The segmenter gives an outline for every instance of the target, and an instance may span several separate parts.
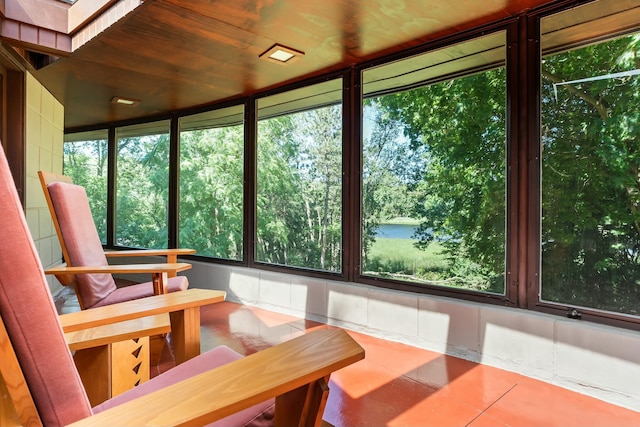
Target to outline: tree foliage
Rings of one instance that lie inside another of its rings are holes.
[[[83,186],[87,193],[95,224],[102,242],[106,244],[107,181],[107,139],[99,139],[66,143],[64,145],[64,174],[70,177],[75,184]]]
[[[542,132],[542,252],[542,297],[547,300],[628,313],[637,313],[640,300],[640,211],[640,111],[640,81],[636,74],[612,78],[607,75],[636,69],[640,64],[637,57],[640,46],[640,36],[634,35],[546,57],[543,65]]]
[[[504,289],[505,247],[506,95],[505,70],[502,68],[377,98],[372,103],[378,106],[389,119],[401,123],[404,135],[410,142],[411,155],[404,159],[404,165],[417,164],[421,167],[409,168],[411,175],[404,178],[412,201],[411,216],[421,221],[416,234],[418,247],[425,249],[435,240],[441,244],[450,263],[450,271],[443,278],[447,283],[474,289],[486,290],[503,293]]]
[[[369,269],[370,262],[369,255],[376,238],[380,224],[397,217],[411,217],[415,196],[410,189],[415,177],[424,166],[422,156],[416,153],[407,139],[399,137],[402,133],[402,123],[392,118],[388,112],[381,107],[378,99],[367,99],[365,103],[364,114],[366,125],[370,130],[370,135],[365,135],[363,143],[362,200],[362,262],[364,271]]]
[[[195,249],[202,255],[228,259],[242,260],[243,246],[244,142],[243,125],[225,127],[195,130],[181,133],[180,147],[180,242]]]
[[[118,139],[116,194],[116,244],[128,247],[155,248],[166,248],[168,244],[167,214],[168,210],[169,134],[164,133],[160,134],[121,138]]]
[[[340,271],[342,250],[342,122],[340,106],[331,106],[259,121],[258,128],[257,231],[257,259],[266,262],[321,270]]]

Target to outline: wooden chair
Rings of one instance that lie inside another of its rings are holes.
[[[159,313],[171,304],[172,320],[183,324],[185,334],[189,333],[188,320],[192,312],[199,310],[198,305],[187,298],[194,293],[203,292],[213,298],[214,291],[196,289],[156,296],[58,316],[20,204],[4,153],[0,149],[0,211],[3,215],[0,228],[0,290],[0,420],[3,425],[44,426],[92,426],[205,425],[219,420],[219,426],[244,425],[250,421],[267,422],[274,413],[274,424],[285,426],[319,425],[328,391],[327,382],[332,372],[364,358],[364,351],[346,332],[336,329],[321,329],[243,358],[226,347],[219,347],[192,358],[184,363],[94,408],[90,404],[75,366],[64,334]],[[275,412],[269,411],[275,401]]]
[[[177,262],[177,256],[196,252],[191,249],[104,251],[91,212],[88,198],[84,188],[73,183],[70,177],[43,171],[38,171],[39,178],[60,243],[65,264],[48,269],[45,273],[54,275],[65,286],[72,285],[81,309],[95,308],[123,302],[188,289],[188,278],[176,274],[191,268],[190,264]],[[75,348],[74,358],[92,403],[101,402],[149,378],[149,367],[158,361],[166,344],[165,338],[171,330],[170,318],[164,314],[148,320],[142,328],[139,322],[118,325],[122,336],[133,333],[131,340],[84,348]],[[109,265],[107,257],[155,256],[166,256],[166,264]],[[113,274],[150,274],[152,281],[125,286],[117,286]],[[100,361],[103,373],[110,379],[107,383],[95,381],[95,366]],[[181,353],[176,360],[178,364],[187,359]],[[137,356],[131,359],[133,349]]]
[[[186,277],[176,274],[190,268],[189,264],[177,263],[177,256],[194,253],[194,249],[172,249],[150,250],[104,251],[91,213],[88,199],[84,188],[74,184],[69,177],[42,171],[38,171],[40,181],[61,246],[66,267],[88,267],[88,269],[67,269],[63,267],[47,270],[47,274],[54,274],[63,285],[73,285],[80,305],[82,309],[102,306],[138,298],[186,289],[189,285]],[[106,259],[111,257],[155,256],[166,256],[168,265],[161,266],[153,264],[143,267],[110,266]],[[118,288],[113,277],[117,273],[150,273],[153,281]]]

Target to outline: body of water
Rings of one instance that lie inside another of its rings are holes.
[[[416,225],[404,224],[380,224],[376,232],[376,237],[385,238],[412,239],[413,234],[417,227]]]

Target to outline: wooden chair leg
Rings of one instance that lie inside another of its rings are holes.
[[[92,406],[96,406],[108,399],[134,387],[139,384],[148,380],[150,376],[149,357],[149,337],[143,337],[133,340],[128,340],[76,351],[74,357],[77,368]]]
[[[200,307],[191,307],[183,310],[170,313],[171,333],[171,338],[173,345],[176,366],[200,354]]]
[[[167,345],[167,334],[161,334],[149,337],[150,366],[157,366],[160,362],[165,345]]]
[[[276,427],[281,426],[296,426],[301,427],[310,426],[319,427],[323,425],[322,415],[324,411],[328,397],[329,391],[328,382],[329,378],[326,377],[294,390],[276,397],[275,416],[274,423]]]
[[[91,405],[95,406],[110,398],[111,371],[110,367],[111,361],[111,345],[104,345],[92,348],[77,350],[74,354],[74,360]]]

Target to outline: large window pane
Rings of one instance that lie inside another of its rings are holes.
[[[169,145],[169,121],[123,127],[116,129],[117,148],[116,187],[116,232],[115,243],[122,246],[148,248],[166,248],[168,244],[167,213],[168,199]]]
[[[106,233],[107,191],[107,172],[108,164],[107,160],[108,144],[107,130],[94,131],[70,134],[65,135],[63,166],[63,173],[71,178],[74,183],[83,186],[86,190],[93,218],[101,240],[104,245],[107,241]]]
[[[236,260],[243,260],[243,221],[244,145],[243,106],[236,106],[181,118],[180,124],[180,219],[179,236],[180,246],[195,249],[199,255]]]
[[[258,100],[258,144],[257,221],[256,259],[262,262],[335,272],[341,272],[342,264],[342,133],[341,81],[337,80]]]
[[[368,70],[363,73],[365,104],[363,117],[362,232],[362,274],[428,285],[453,287],[501,294],[505,294],[506,162],[506,111],[505,32],[500,32],[450,47]]]
[[[638,55],[640,51],[640,34],[636,33],[584,47],[563,50],[545,56],[542,65],[542,147],[541,300],[569,305],[636,315],[640,312],[640,80],[638,76]],[[579,13],[571,11],[560,17],[543,20],[543,33],[550,34],[543,48],[552,52],[557,39],[555,24],[572,21],[573,25],[564,30],[567,36],[584,34],[584,24],[571,20],[589,17],[586,9]],[[595,2],[592,7],[603,7],[612,2]],[[595,26],[604,31],[612,28]]]

